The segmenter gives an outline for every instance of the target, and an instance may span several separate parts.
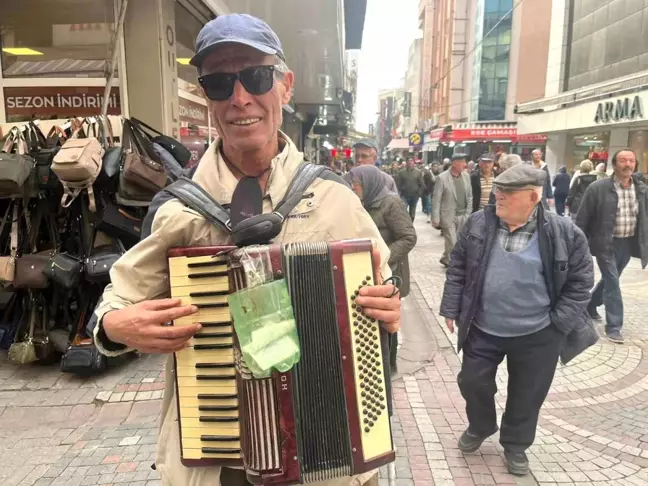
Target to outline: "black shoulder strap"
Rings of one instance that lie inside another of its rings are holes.
[[[229,233],[231,229],[229,225],[230,215],[215,199],[190,178],[196,168],[192,172],[179,178],[156,195],[150,206],[142,228],[142,238],[147,237],[151,232],[152,222],[157,209],[170,199],[176,198],[188,207],[196,211],[212,223]],[[275,212],[286,218],[301,200],[304,192],[318,178],[335,181],[347,186],[346,182],[337,176],[327,166],[320,166],[305,162],[298,167],[288,187],[284,197],[277,206]]]
[[[205,191],[193,180],[183,176],[173,183],[165,188],[164,191],[170,193],[188,207],[194,210],[203,216],[207,220],[223,229],[229,233],[231,229],[229,225],[230,215],[214,198]]]

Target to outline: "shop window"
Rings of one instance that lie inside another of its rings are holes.
[[[16,77],[103,77],[114,28],[114,0],[58,0],[54,2],[46,0],[1,0],[0,5],[0,41],[3,76],[7,78]]]
[[[571,145],[568,151],[567,156],[566,164],[569,170],[576,169],[582,160],[590,159],[595,166],[602,162],[607,164],[609,149],[609,144],[610,132],[602,132],[600,133],[593,133],[578,135],[574,136],[571,141]]]

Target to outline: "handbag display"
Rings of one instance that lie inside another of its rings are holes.
[[[86,261],[85,268],[85,272],[86,280],[90,282],[103,283],[110,283],[110,271],[114,263],[125,253],[125,249],[118,239],[115,245],[108,245],[95,248],[91,251],[90,255]]]
[[[106,367],[106,360],[105,356],[101,354],[93,344],[71,345],[61,359],[60,368],[61,372],[74,374],[80,376],[90,376],[104,371]]]
[[[34,342],[34,334],[37,318],[37,314],[34,310],[33,298],[30,294],[29,301],[29,305],[30,307],[27,316],[29,324],[29,330],[24,342],[14,342],[9,349],[8,355],[9,361],[18,364],[26,364],[31,363],[37,360],[36,349]]]
[[[97,226],[97,230],[102,232],[109,236],[120,240],[127,247],[132,247],[140,241],[141,237],[141,233],[142,219],[133,216],[110,201],[105,201],[100,221]]]
[[[102,117],[97,117],[97,121],[99,128],[101,141],[105,151],[102,162],[102,167],[95,184],[100,189],[105,190],[111,193],[116,191],[123,159],[123,149],[120,145],[115,147],[111,121]]]
[[[67,289],[73,289],[80,283],[83,275],[84,264],[82,259],[66,253],[56,253],[50,258],[42,272],[49,279]]]
[[[175,139],[158,131],[137,118],[131,117],[130,121],[147,140],[151,145],[156,143],[169,152],[172,156],[182,167],[186,167],[191,158],[191,152],[181,143]],[[149,150],[148,152],[153,157]]]
[[[93,188],[93,184],[98,176],[101,169],[103,155],[105,151],[98,139],[93,137],[89,138],[76,138],[81,128],[77,128],[72,134],[71,138],[67,140],[53,159],[52,170],[63,184],[64,194],[61,200],[61,205],[67,208],[85,189],[88,193],[89,199],[89,207],[92,212],[96,211],[96,207]],[[91,128],[95,125],[88,121]]]
[[[34,166],[34,160],[27,153],[29,149],[20,129],[14,128],[9,134],[0,152],[0,196],[21,196],[30,191],[25,187]]]
[[[0,287],[8,287],[13,285],[15,274],[16,261],[18,248],[18,236],[19,232],[18,221],[19,215],[17,202],[13,202],[8,205],[8,207],[0,227],[0,235],[2,235],[6,224],[10,215],[12,219],[10,238],[10,255],[0,257]],[[10,213],[10,208],[14,208],[12,212]]]

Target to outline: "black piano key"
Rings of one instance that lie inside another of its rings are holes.
[[[238,410],[238,405],[200,405],[198,408],[199,411],[231,411]]]
[[[238,416],[234,417],[230,416],[216,417],[218,416],[200,416],[199,419],[200,422],[238,422]]]
[[[194,335],[194,339],[220,338],[225,338],[234,336],[232,332],[225,332],[217,333],[219,332],[215,333],[198,333]]]
[[[204,328],[211,328],[226,327],[230,327],[232,324],[231,320],[226,322],[197,322]]]
[[[202,297],[221,296],[230,294],[229,293],[228,289],[223,291],[214,291],[196,292],[192,292],[188,295],[193,298]]]
[[[199,309],[217,308],[228,307],[228,303],[226,302],[220,302],[218,303],[196,303],[192,304],[194,305]]]
[[[196,344],[192,347],[196,350],[208,350],[225,349],[229,349],[233,348],[233,344]]]
[[[235,394],[198,394],[197,397],[200,400],[209,400],[214,399],[212,400],[223,399],[237,399],[239,395]]]
[[[222,442],[239,441],[241,437],[237,436],[227,436],[201,435],[200,439],[202,440],[200,441],[218,441]]]
[[[216,260],[214,261],[210,261],[198,262],[188,263],[188,268],[201,268],[226,265],[226,261],[220,261]]]
[[[231,363],[196,363],[194,368],[201,369],[212,369],[229,368],[233,368],[235,364]]]
[[[208,272],[193,274],[189,274],[188,277],[190,279],[197,279],[208,278],[219,277],[228,276],[228,272],[226,270],[224,271]]]
[[[231,373],[233,374],[221,375],[197,375],[196,378],[198,380],[228,380],[235,379],[236,376],[235,373]]]
[[[202,453],[210,453],[231,454],[238,454],[242,451],[240,450],[242,449],[224,448],[202,447],[204,448],[201,448]]]

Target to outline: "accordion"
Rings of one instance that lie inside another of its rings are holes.
[[[172,298],[181,298],[183,305],[197,305],[198,313],[178,320],[173,325],[201,324],[202,328],[191,340],[187,348],[174,354],[182,460],[184,466],[243,466],[250,482],[265,485],[302,484],[361,474],[393,461],[395,457],[390,424],[391,392],[386,334],[375,320],[365,316],[353,302],[361,287],[374,284],[373,243],[369,240],[345,240],[334,242],[291,243],[233,249],[229,247],[204,247],[171,249],[168,255]],[[239,345],[228,307],[227,294],[247,288],[250,283],[249,265],[242,261],[242,255],[254,258],[269,272],[271,279],[285,279],[293,308],[300,349],[300,360],[287,372],[274,372],[267,378],[254,378],[241,362]]]

